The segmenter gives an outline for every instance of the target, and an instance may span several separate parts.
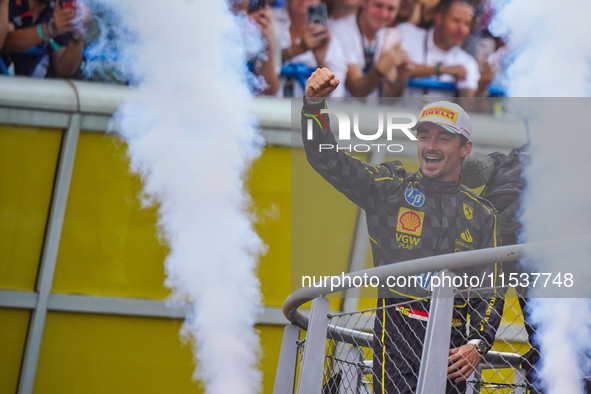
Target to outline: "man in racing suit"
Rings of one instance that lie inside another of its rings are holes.
[[[324,98],[340,83],[328,69],[318,69],[311,76],[306,87],[302,117],[302,135],[307,158],[313,168],[337,189],[366,212],[371,247],[375,266],[379,266],[429,256],[497,246],[496,214],[491,204],[480,198],[459,182],[459,171],[462,160],[471,150],[471,125],[467,113],[458,105],[448,102],[440,102],[427,105],[421,112],[418,123],[413,129],[417,131],[417,148],[420,170],[409,174],[398,160],[377,165],[364,163],[348,152],[334,149],[320,150],[320,144],[337,144],[330,130],[329,116],[320,114],[325,105]],[[402,288],[378,287],[378,307],[374,329],[373,393],[415,393],[428,316],[430,289],[412,285]],[[465,391],[465,381],[491,346],[502,314],[503,300],[493,290],[480,297],[472,292],[467,298],[456,297],[452,326],[447,393],[461,393]],[[496,272],[496,265],[471,271],[466,274],[481,276]],[[422,275],[424,286],[432,273]],[[311,137],[308,131],[309,123],[314,128]],[[466,337],[468,323],[470,332]]]

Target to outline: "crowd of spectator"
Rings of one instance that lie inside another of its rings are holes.
[[[494,80],[504,53],[503,43],[489,34],[487,29],[492,13],[487,0],[236,0],[234,13],[244,15],[258,29],[265,44],[265,49],[247,62],[258,83],[253,89],[257,94],[281,97],[303,96],[303,86],[310,73],[318,67],[328,67],[342,82],[333,93],[333,97],[444,96],[485,96],[489,94],[489,84]],[[71,0],[0,0],[0,24],[1,72],[36,77],[82,77],[80,69],[92,14],[82,2]]]
[[[79,69],[85,44],[84,35],[85,29],[92,17],[89,9],[82,3],[75,3],[71,0],[67,1],[27,0],[1,0],[2,4],[1,23],[0,33],[3,33],[2,58],[3,68],[12,67],[14,75],[20,75],[36,77],[59,76],[72,77]]]
[[[489,95],[489,85],[494,79],[504,52],[502,41],[493,38],[487,31],[491,13],[486,0],[325,0],[328,12],[326,23],[311,18],[309,8],[316,9],[320,0],[287,0],[286,7],[273,9],[277,45],[274,50],[281,51],[283,71],[280,75],[280,88],[277,93],[278,97],[302,96],[302,79],[297,79],[285,66],[304,65],[303,74],[319,67],[328,67],[341,82],[333,97],[438,96],[456,96],[468,97]]]

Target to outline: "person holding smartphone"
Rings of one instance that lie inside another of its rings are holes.
[[[48,67],[51,59],[57,72],[66,76],[72,76],[78,69],[82,59],[82,52],[84,47],[83,30],[92,17],[90,11],[81,3],[70,0],[62,0],[54,2],[45,0],[9,0],[9,19],[15,28],[13,32],[8,33],[2,52],[5,63],[14,63],[15,75],[25,75],[42,78],[46,77]],[[21,53],[33,48],[39,49],[34,53]]]
[[[254,34],[251,30],[254,24],[260,32],[265,45],[264,49],[258,53],[250,55],[248,59],[248,67],[254,76],[252,89],[254,94],[275,96],[279,88],[279,76],[281,62],[271,9],[266,0],[242,0],[239,2],[234,2],[232,12],[237,15],[241,15],[247,17],[251,22],[241,26],[244,30],[242,33],[246,35]]]
[[[254,11],[249,14],[250,18],[261,28],[262,34],[266,42],[266,58],[260,60],[257,66],[256,73],[264,78],[267,86],[261,93],[265,95],[276,95],[279,89],[279,79],[278,75],[280,71],[280,63],[281,63],[277,42],[271,9],[269,5],[265,3],[264,7]]]
[[[400,35],[397,29],[387,27],[395,20],[401,0],[363,0],[359,14],[340,19],[333,22],[331,26],[335,39],[339,41],[346,55],[347,75],[345,83],[348,95],[354,97],[368,97],[401,96],[404,90],[413,65],[405,51],[401,47]]]
[[[319,0],[288,0],[286,8],[274,9],[274,21],[280,40],[283,64],[301,64],[314,69],[318,67],[330,67],[343,81],[346,76],[346,67],[342,50],[332,39],[328,24],[328,17],[325,4]],[[278,97],[294,97],[303,95],[303,88],[297,80],[282,78]],[[333,97],[344,97],[344,89],[340,88],[333,92]]]

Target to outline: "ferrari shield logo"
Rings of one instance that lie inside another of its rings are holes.
[[[463,203],[463,207],[464,213],[467,219],[470,220],[473,218],[473,208],[472,208],[465,203]]]

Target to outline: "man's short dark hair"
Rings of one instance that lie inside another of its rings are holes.
[[[473,2],[469,0],[441,0],[438,5],[436,9],[436,12],[445,15],[449,10],[454,3],[462,3],[474,8]]]
[[[460,135],[460,147],[465,146],[468,141],[467,137],[463,136],[465,135]]]
[[[465,135],[460,135],[460,148],[464,146],[468,141],[467,137],[463,136]],[[463,163],[466,158],[467,157],[463,157],[461,160],[461,163]]]

